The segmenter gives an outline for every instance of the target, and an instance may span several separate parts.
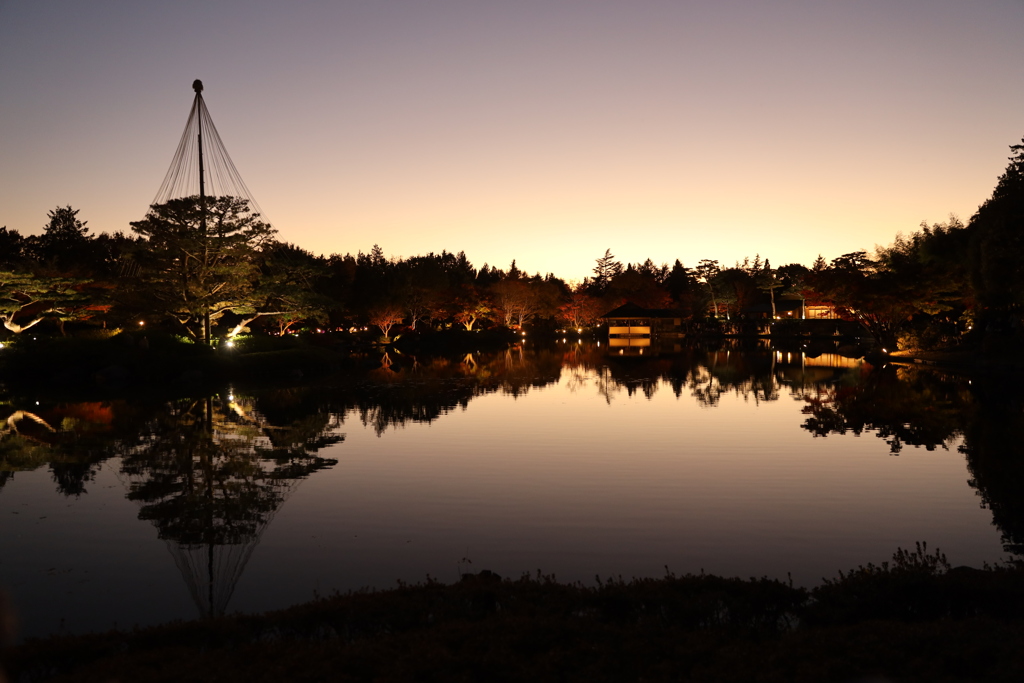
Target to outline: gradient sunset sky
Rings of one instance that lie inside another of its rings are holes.
[[[580,279],[608,247],[624,262],[718,259],[727,264],[758,253],[776,265],[868,249],[954,213],[966,221],[988,196],[1007,162],[1008,148],[1024,135],[1024,0],[781,0],[770,2],[635,0],[396,0],[263,2],[0,0],[0,224],[27,234],[42,232],[48,210],[70,203],[94,231],[124,231],[145,213],[167,170],[191,106],[193,79],[203,79],[207,105],[233,160],[282,239],[322,254],[368,251],[376,243],[394,257],[463,249],[476,267],[489,264]]]

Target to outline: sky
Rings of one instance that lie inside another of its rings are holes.
[[[717,259],[727,266],[755,253],[777,265],[871,249],[955,213],[965,222],[989,195],[1007,163],[1008,147],[1024,137],[1024,0],[746,0],[318,0],[268,1],[0,0],[0,224],[27,234],[41,234],[51,209],[71,204],[94,232],[128,231],[145,213],[167,171],[191,107],[193,79],[203,79],[205,102],[238,169],[281,239],[320,254],[368,252],[375,244],[394,257],[462,250],[477,268],[485,263],[582,280],[608,248],[623,262]]]

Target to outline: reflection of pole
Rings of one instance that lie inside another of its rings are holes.
[[[215,616],[216,604],[214,601],[214,545],[211,541],[208,545],[208,560],[207,564],[208,580],[208,603],[210,606],[210,613],[208,616]]]
[[[206,482],[207,512],[206,528],[205,533],[212,536],[215,527],[214,522],[214,470],[210,449],[204,448],[201,452]],[[208,603],[210,607],[210,614],[205,616],[214,616],[215,607],[214,596],[214,551],[212,537],[207,537],[208,552],[207,563],[208,587]],[[204,438],[212,439],[212,397],[208,396],[206,400],[206,429],[207,433]]]

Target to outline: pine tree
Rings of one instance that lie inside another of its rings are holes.
[[[130,224],[133,230],[148,239],[138,259],[143,268],[142,276],[145,286],[133,290],[148,307],[177,320],[190,335],[207,342],[211,341],[210,325],[230,310],[251,309],[254,303],[258,251],[270,241],[275,231],[256,214],[251,212],[247,200],[236,197],[207,197],[204,206],[197,195],[152,206],[144,219]]]
[[[1011,146],[1010,162],[989,199],[982,204],[971,220],[970,275],[979,306],[978,321],[987,332],[1002,335],[1019,326],[1024,308],[1024,144]]]
[[[623,267],[622,263],[616,260],[615,256],[611,253],[610,249],[606,249],[605,255],[596,260],[596,265],[593,271],[596,274],[592,281],[594,287],[600,294],[605,290],[613,277],[623,272]]]

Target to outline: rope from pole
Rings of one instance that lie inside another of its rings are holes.
[[[246,199],[253,213],[260,214],[265,222],[269,222],[242,178],[230,156],[213,122],[202,95],[204,88],[202,81],[196,78],[192,86],[195,94],[187,122],[165,177],[151,204],[161,204],[171,199],[203,195],[207,197],[232,196]],[[200,135],[202,135],[202,147],[200,147]]]

